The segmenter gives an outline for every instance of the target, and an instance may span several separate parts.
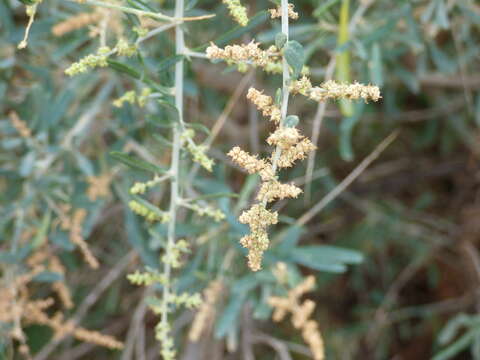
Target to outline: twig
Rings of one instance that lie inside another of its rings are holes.
[[[370,164],[395,140],[399,133],[397,129],[386,138],[375,148],[373,152],[366,157],[347,177],[313,207],[309,210],[296,221],[297,225],[301,226],[305,224],[315,216],[319,212],[322,210],[348,187]]]

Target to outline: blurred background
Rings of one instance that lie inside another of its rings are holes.
[[[302,132],[319,146],[315,157],[281,175],[305,187],[298,200],[276,203],[282,220],[272,233],[272,247],[266,254],[264,270],[254,274],[246,268],[244,253],[237,241],[246,230],[236,219],[239,211],[250,203],[259,180],[240,171],[224,155],[236,144],[253,153],[268,154],[265,140],[272,126],[246,101],[245,94],[251,85],[273,96],[282,77],[257,70],[241,73],[234,67],[196,57],[186,60],[185,117],[204,139],[215,125],[218,131],[209,153],[217,161],[212,174],[200,170],[191,185],[206,193],[235,192],[241,197],[214,200],[228,215],[224,224],[184,215],[177,235],[191,240],[195,246],[179,276],[179,287],[201,292],[219,273],[226,280],[211,328],[196,344],[186,338],[193,315],[191,311],[178,312],[174,322],[179,359],[310,359],[309,350],[288,320],[274,325],[266,299],[276,291],[270,270],[279,262],[287,263],[292,279],[314,274],[318,287],[307,296],[316,302],[315,316],[325,341],[327,359],[480,359],[480,165],[480,2],[473,0],[294,0],[300,19],[291,23],[291,37],[304,45],[312,83],[319,84],[328,79],[377,84],[384,96],[378,103],[339,103],[317,104],[298,95],[293,98],[288,112],[300,116]],[[68,1],[44,0],[39,6],[27,49],[16,50],[28,21],[23,3],[12,0],[0,0],[0,272],[3,289],[28,268],[27,259],[47,243],[66,269],[61,275],[72,295],[74,306],[64,311],[65,318],[76,318],[83,326],[110,334],[125,342],[124,351],[113,351],[67,338],[58,342],[49,328],[41,325],[22,324],[34,359],[158,359],[153,332],[156,320],[143,301],[150,291],[129,284],[125,274],[146,266],[157,267],[165,226],[157,224],[154,235],[128,208],[128,187],[149,177],[115,161],[109,154],[119,149],[160,165],[169,162],[167,112],[150,103],[145,106],[112,106],[112,101],[131,89],[142,90],[145,81],[171,87],[173,66],[162,62],[174,53],[174,33],[169,30],[141,44],[141,56],[117,60],[122,63],[71,78],[63,73],[67,66],[99,48],[98,33],[105,24],[94,22],[66,31],[54,26],[79,13],[94,13],[94,7]],[[257,41],[270,46],[281,24],[269,20],[264,10],[275,5],[267,1],[244,1],[251,19],[247,28],[236,28],[221,1],[188,1],[189,16],[216,13],[215,19],[185,24],[187,46],[200,53],[211,40],[220,45]],[[60,222],[69,208],[87,211],[81,234],[101,263],[99,269],[89,269]],[[134,38],[135,17],[108,10],[108,35]],[[59,281],[58,273],[51,271],[36,276],[28,287],[34,299],[51,296],[49,284]],[[18,343],[8,335],[11,324],[0,321],[0,359],[19,359]],[[377,158],[350,183],[341,183],[368,156]],[[167,203],[166,188],[160,186],[152,196],[160,204]],[[172,9],[173,1],[151,1],[154,8]],[[397,137],[384,149],[377,146],[392,133]],[[142,68],[142,77],[130,71]],[[11,311],[5,304],[0,312]]]

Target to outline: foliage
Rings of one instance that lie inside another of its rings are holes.
[[[185,1],[184,23],[173,23],[175,1],[126,0],[102,9],[98,1],[62,2],[51,0],[23,4],[13,0],[0,1],[0,289],[24,288],[26,303],[52,298],[55,303],[45,310],[49,319],[39,326],[25,321],[21,325],[0,319],[0,358],[20,358],[22,345],[28,345],[35,360],[68,357],[89,338],[80,331],[93,328],[123,341],[123,351],[92,347],[83,358],[133,358],[133,352],[157,352],[156,335],[162,342],[165,359],[176,351],[187,358],[194,345],[187,338],[193,306],[206,313],[199,344],[226,344],[198,350],[205,357],[229,351],[240,358],[251,350],[260,359],[274,358],[278,342],[299,359],[305,356],[301,333],[287,321],[272,327],[270,297],[285,295],[274,272],[280,263],[288,266],[287,290],[297,287],[310,275],[316,276],[317,288],[307,296],[317,303],[313,315],[324,339],[327,358],[367,358],[450,359],[479,355],[476,311],[478,216],[478,134],[480,123],[479,38],[480,8],[474,0],[360,1],[334,0],[293,2],[300,19],[290,21],[289,38],[281,35],[280,24],[267,10],[281,5],[265,1]],[[305,187],[302,196],[272,205],[279,213],[278,224],[269,229],[270,244],[260,270],[252,274],[245,260],[247,253],[238,241],[249,231],[237,218],[254,200],[261,180],[236,168],[224,155],[236,145],[264,156],[272,151],[262,140],[273,130],[246,101],[247,86],[266,90],[275,106],[282,103],[281,63],[283,55],[299,84],[307,75],[314,84],[356,82],[381,86],[380,102],[311,102],[311,85],[291,97],[286,125],[298,127],[320,150],[304,164],[281,172],[280,180]],[[254,40],[264,52],[274,45],[280,51],[271,63],[205,59],[210,42],[223,49],[230,44],[247,44]],[[399,138],[349,187],[335,196],[338,184],[394,129],[402,129]],[[76,340],[59,348],[46,324],[58,334],[70,320],[78,322]],[[21,277],[32,273],[32,259],[42,251],[59,260],[60,268],[42,260],[45,268],[26,282]],[[74,305],[65,307],[58,287],[65,285]],[[34,19],[25,49],[18,50],[30,18]],[[157,325],[145,304],[166,319]],[[176,43],[179,31],[185,32],[185,47]],[[173,178],[178,184],[176,195],[171,192]],[[184,68],[181,84],[174,75]],[[172,164],[177,145],[178,164]],[[200,306],[199,294],[209,301]]]

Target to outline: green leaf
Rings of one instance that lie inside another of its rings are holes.
[[[46,271],[40,273],[33,278],[33,281],[38,282],[51,283],[64,280],[62,274],[54,272]]]
[[[132,168],[141,170],[151,172],[155,174],[162,174],[167,172],[167,170],[144,160],[139,159],[135,157],[118,151],[114,151],[109,154],[115,159]]]
[[[306,246],[294,248],[290,253],[290,257],[293,261],[317,270],[339,273],[344,272],[347,264],[357,264],[363,262],[363,257],[361,253],[353,250],[340,248],[339,247],[324,245],[314,245],[310,246]]]
[[[301,72],[305,62],[305,56],[303,46],[295,40],[292,40],[287,42],[284,48],[284,55],[287,62],[293,71],[293,78],[298,78]]]
[[[370,76],[372,83],[378,86],[383,86],[383,67],[381,49],[377,42],[373,44],[371,52],[371,59],[369,64]]]
[[[185,123],[186,127],[192,128],[192,129],[200,131],[206,134],[206,135],[210,135],[211,131],[210,130],[208,127],[200,123]]]
[[[136,195],[132,195],[132,198],[136,201],[144,206],[151,211],[157,215],[161,217],[164,215],[164,210],[163,212],[160,208],[141,197]]]
[[[178,62],[184,59],[184,55],[175,55],[167,58],[159,63],[158,66],[157,72],[160,73],[166,71],[173,66]]]
[[[451,359],[462,351],[466,349],[473,341],[475,337],[480,333],[479,329],[475,329],[469,331],[462,336],[452,344],[442,351],[434,356],[431,360],[446,360]]]
[[[236,295],[238,296],[232,296],[229,302],[225,308],[222,314],[219,318],[216,323],[215,330],[215,338],[219,339],[223,338],[231,329],[235,328],[238,324],[238,319],[244,303],[245,299],[245,295],[241,294]]]
[[[213,43],[220,47],[224,46],[228,44],[233,40],[239,38],[253,29],[270,19],[270,14],[266,11],[261,11],[251,18],[246,26],[237,26],[220,37],[214,40]],[[210,44],[210,42],[207,43],[192,50],[196,51],[204,51]]]
[[[213,199],[220,198],[237,198],[240,196],[239,195],[235,193],[219,192],[217,193],[215,193],[203,195],[196,197],[192,199],[189,199],[189,201],[196,201]]]
[[[107,59],[109,67],[118,72],[126,74],[130,76],[135,79],[140,80],[144,83],[148,85],[157,91],[165,95],[171,95],[170,89],[159,85],[146,76],[145,76],[132,67],[128,65],[111,59]]]
[[[275,40],[275,44],[278,49],[282,49],[287,41],[287,35],[281,32],[277,34],[276,33]]]
[[[313,13],[314,16],[318,18],[322,16],[324,12],[325,12],[331,7],[340,1],[341,0],[330,0],[322,2],[320,6],[316,8],[314,12]]]
[[[299,124],[299,120],[298,116],[294,115],[290,115],[286,117],[284,124],[286,127],[290,127],[291,128],[295,127]]]

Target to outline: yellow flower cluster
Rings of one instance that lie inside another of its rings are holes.
[[[356,82],[352,84],[343,84],[330,80],[324,83],[320,86],[313,87],[310,81],[307,77],[302,77],[301,79],[292,83],[289,90],[293,93],[299,93],[315,101],[325,101],[331,99],[337,100],[340,99],[356,100],[363,99],[366,103],[370,100],[377,102],[381,98],[379,87],[372,85],[364,85]]]
[[[228,8],[231,15],[237,23],[238,23],[242,26],[246,26],[248,23],[247,9],[241,4],[240,0],[222,0],[222,1]]]
[[[159,211],[156,212],[150,209],[146,206],[134,200],[131,200],[128,205],[129,205],[130,209],[135,213],[146,218],[146,220],[151,221],[159,221],[163,223],[169,222],[170,218],[169,213],[165,212]]]
[[[262,115],[270,118],[273,122],[279,124],[281,117],[281,112],[278,106],[273,104],[273,99],[269,96],[264,94],[260,91],[254,88],[250,88],[247,93],[247,99],[251,101],[255,105],[259,111],[262,111]]]
[[[263,181],[256,198],[259,202],[249,210],[242,213],[239,219],[242,223],[249,224],[252,233],[245,236],[240,240],[241,244],[249,250],[248,257],[249,267],[254,271],[260,270],[263,253],[268,247],[269,242],[267,230],[268,226],[277,223],[277,213],[266,210],[266,204],[279,199],[290,198],[295,198],[301,193],[301,189],[292,184],[283,184],[278,181],[275,171],[277,167],[282,168],[292,166],[296,160],[304,159],[308,153],[314,150],[315,146],[295,128],[280,124],[281,116],[280,108],[273,104],[272,98],[253,88],[249,88],[247,98],[254,103],[264,116],[268,117],[279,126],[267,139],[267,144],[278,147],[270,159],[260,159],[235,146],[228,154],[234,162],[244,168],[249,174],[259,173]]]
[[[243,72],[248,69],[248,65],[264,68],[266,71],[273,72],[278,72],[279,63],[281,69],[281,64],[278,60],[279,52],[275,46],[270,46],[267,50],[263,50],[259,47],[259,43],[255,43],[252,39],[251,43],[239,45],[229,45],[222,49],[212,43],[206,50],[206,54],[209,59],[217,59],[226,61],[229,64],[235,64],[240,65],[239,70]]]
[[[152,91],[151,89],[147,87],[148,88],[143,88],[141,93],[138,96],[134,90],[133,90],[125,92],[122,96],[114,100],[112,104],[116,107],[122,107],[124,103],[128,103],[132,105],[136,103],[141,107],[145,106],[147,102],[148,101]]]
[[[296,186],[292,184],[283,184],[273,179],[267,182],[263,182],[257,195],[257,199],[261,202],[270,202],[274,201],[278,199],[291,198],[296,198],[303,191]]]
[[[288,5],[288,17],[293,20],[297,20],[299,18],[299,14],[298,13],[294,11],[294,4],[290,3]],[[277,9],[269,9],[270,14],[272,19],[279,18],[282,16],[280,7],[275,8]]]
[[[189,334],[189,340],[193,342],[197,342],[200,338],[202,334],[208,332],[211,328],[214,322],[216,311],[215,305],[221,296],[221,293],[223,289],[223,284],[220,280],[216,280],[211,282],[208,286],[203,292],[204,300],[202,304],[198,310],[193,321]]]
[[[240,243],[249,250],[248,255],[248,266],[254,271],[260,270],[264,251],[268,248],[269,242],[267,230],[268,226],[278,223],[278,213],[267,210],[263,204],[254,204],[249,210],[245,211],[240,215],[239,220],[241,223],[249,225],[251,231],[250,235],[246,235],[240,239]]]
[[[262,179],[265,181],[272,179],[274,176],[271,163],[267,160],[262,159],[258,159],[258,157],[250,154],[239,147],[233,147],[227,155],[231,157],[233,161],[246,170],[250,174],[259,173]]]
[[[292,315],[291,320],[294,327],[301,330],[303,339],[309,346],[315,360],[323,360],[325,357],[325,352],[323,340],[317,322],[310,319],[315,307],[315,303],[310,300],[305,300],[302,304],[300,298],[306,293],[312,290],[315,285],[315,278],[309,275],[304,281],[294,288],[289,291],[287,297],[269,297],[268,304],[275,308],[272,319],[276,322],[282,321],[289,312]]]
[[[202,206],[195,204],[188,204],[188,208],[192,210],[197,214],[200,216],[206,216],[212,218],[216,221],[218,222],[224,219],[225,219],[225,215],[221,210],[211,207],[213,206],[203,205]]]
[[[98,67],[104,67],[108,66],[108,62],[107,62],[109,54],[112,50],[107,47],[101,47],[96,54],[91,54],[86,56],[78,61],[70,65],[70,67],[65,70],[65,73],[70,76],[73,76],[78,74],[85,73],[90,69]]]
[[[195,135],[195,131],[192,129],[188,129],[182,133],[181,137],[182,141],[186,142],[186,147],[189,152],[193,157],[193,161],[199,164],[208,171],[211,172],[214,164],[214,161],[207,156],[206,153],[209,148],[205,145],[198,145],[192,140]]]

